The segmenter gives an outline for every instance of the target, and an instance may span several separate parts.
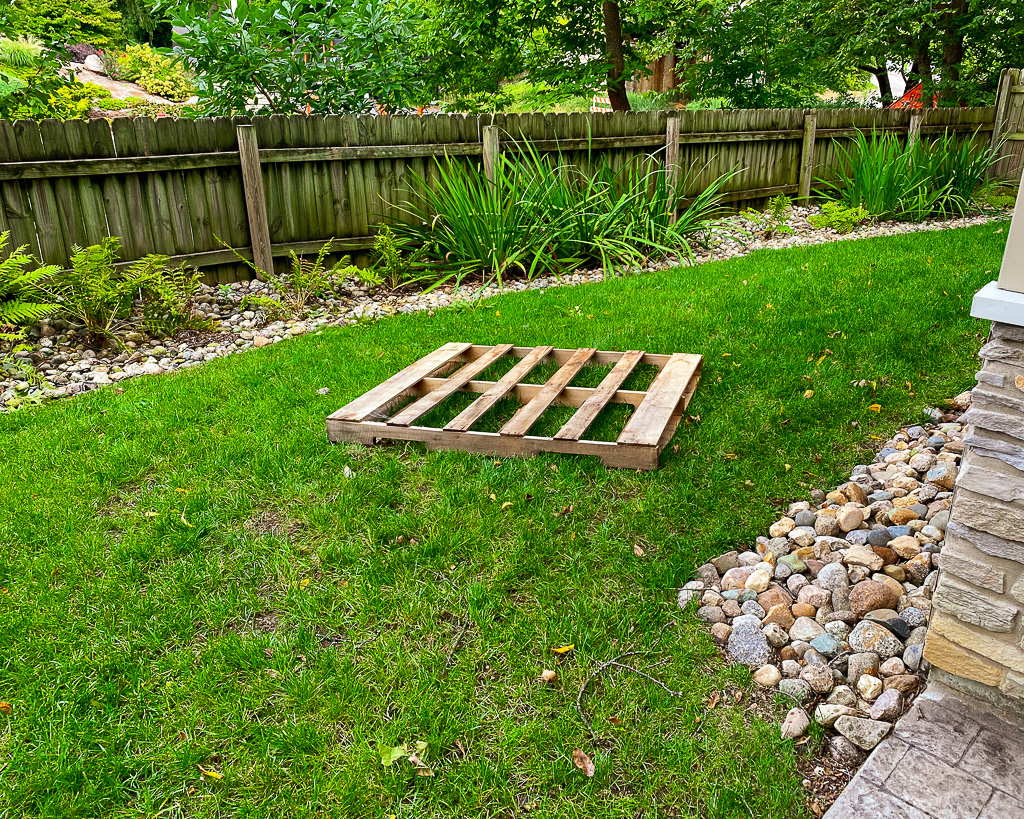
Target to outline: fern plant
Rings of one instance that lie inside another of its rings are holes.
[[[45,266],[34,269],[27,269],[34,259],[25,252],[28,246],[21,246],[0,262],[0,340],[10,341],[20,338],[22,334],[17,329],[31,324],[51,314],[57,308],[54,303],[40,300],[38,284],[59,269],[53,266]],[[0,257],[9,241],[9,231],[0,234]]]
[[[130,316],[133,300],[139,288],[135,278],[118,276],[114,269],[120,245],[118,237],[107,237],[101,243],[84,248],[75,246],[69,269],[56,272],[39,285],[39,289],[60,306],[61,312],[80,322],[90,334],[90,343],[99,344],[116,337],[116,333],[125,327]]]
[[[289,250],[290,269],[280,276],[273,272],[264,270],[240,255],[236,250],[219,238],[215,237],[263,280],[272,285],[281,297],[280,305],[286,315],[303,314],[311,301],[333,294],[347,276],[360,272],[351,263],[350,256],[343,256],[331,266],[327,267],[327,258],[334,241],[333,237],[324,243],[313,262]],[[248,303],[260,310],[266,297],[248,296]]]
[[[142,329],[151,336],[162,338],[173,336],[179,329],[210,330],[214,326],[212,320],[201,319],[196,315],[195,296],[199,290],[202,274],[196,269],[183,265],[177,268],[168,268],[168,256],[150,255],[132,265],[124,275],[137,285],[142,299]]]

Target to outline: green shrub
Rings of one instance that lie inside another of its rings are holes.
[[[191,75],[178,60],[169,58],[155,51],[148,44],[137,45],[133,44],[126,47],[124,53],[117,58],[117,70],[120,79],[135,82],[147,91],[174,101],[182,101],[193,95],[194,89]]]
[[[820,213],[810,216],[808,220],[812,227],[819,229],[831,229],[841,234],[850,233],[856,226],[865,222],[871,217],[868,211],[861,206],[848,207],[838,202],[827,202],[822,207]]]
[[[16,69],[16,80],[4,83],[4,90],[0,92],[0,118],[41,120],[46,118],[67,119],[85,118],[95,99],[109,96],[109,92],[95,84],[83,84],[73,77],[66,77],[61,73],[62,67],[51,49],[42,51],[36,63],[30,67]]]
[[[996,156],[995,149],[975,144],[971,139],[958,140],[955,134],[947,134],[931,142],[920,140],[908,147],[894,134],[872,135],[870,141],[862,132],[858,132],[851,146],[836,145],[843,169],[835,180],[823,182],[827,196],[850,207],[862,206],[871,216],[916,221],[932,216],[961,216],[971,209],[978,190],[986,185],[985,177]]]
[[[521,113],[534,112],[555,112],[564,113],[589,111],[591,98],[574,95],[543,82],[534,83],[524,80],[503,85],[499,90],[491,92],[474,92],[455,95],[444,102],[441,107],[446,112],[452,112],[476,114],[496,112]]]
[[[37,283],[57,271],[57,267],[47,266],[29,269],[34,259],[25,252],[28,246],[21,246],[0,261],[0,341],[20,338],[21,332],[14,332],[17,328],[26,326],[38,321],[54,311],[56,304],[39,299]],[[9,232],[2,232],[0,236],[0,257],[9,241]]]
[[[676,198],[663,169],[650,170],[645,162],[635,162],[617,171],[606,161],[590,171],[561,161],[560,157],[541,156],[529,148],[518,156],[499,154],[492,183],[477,168],[456,160],[437,160],[438,186],[429,185],[422,177],[415,177],[420,203],[406,208],[412,222],[396,224],[394,230],[404,248],[429,247],[422,265],[438,281],[475,275],[500,284],[506,276],[561,275],[591,264],[612,272],[616,267],[641,265],[649,256],[663,256],[674,252],[691,253],[691,243],[704,241],[712,225],[710,220],[718,210],[721,188],[731,175],[725,175],[704,190],[675,220]]]
[[[121,24],[121,16],[115,9],[111,0],[15,0],[0,10],[0,29],[35,36],[51,46],[62,46],[69,43],[89,43],[99,48],[105,48],[121,44],[124,40]]]
[[[119,111],[128,109],[129,105],[126,100],[110,97],[108,98],[98,100],[95,107],[101,110],[108,111]]]
[[[13,40],[5,37],[0,37],[0,64],[16,69],[29,67],[38,64],[42,56],[44,49],[42,42],[35,36],[22,34]]]

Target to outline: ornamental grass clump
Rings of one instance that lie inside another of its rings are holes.
[[[978,145],[972,139],[958,140],[955,134],[947,133],[932,141],[919,140],[907,145],[897,135],[873,133],[870,139],[859,131],[849,147],[840,144],[836,146],[843,168],[834,180],[821,180],[826,197],[852,208],[863,207],[872,217],[916,221],[935,216],[961,216],[975,208],[975,200],[985,189],[987,171],[997,157],[997,149]]]
[[[477,277],[500,284],[509,276],[563,275],[588,266],[600,266],[607,272],[641,265],[650,258],[679,254],[692,255],[692,245],[706,242],[720,212],[721,190],[732,174],[717,178],[678,214],[678,198],[666,171],[646,158],[615,170],[605,158],[595,167],[565,163],[560,155],[542,156],[528,144],[518,154],[497,156],[492,182],[476,167],[451,159],[437,160],[438,185],[430,185],[422,176],[414,178],[419,192],[418,202],[405,209],[411,222],[394,225],[395,233],[405,248],[430,247],[420,264],[432,272],[435,282]]]

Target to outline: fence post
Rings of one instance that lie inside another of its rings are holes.
[[[1002,148],[1001,143],[1008,119],[1011,94],[1011,88],[1015,79],[1016,70],[1005,68],[1001,72],[996,94],[993,129],[990,144],[990,150],[998,150],[1001,156]],[[1002,176],[1002,158],[989,167],[987,176],[990,180],[994,177]]]
[[[273,274],[273,260],[257,139],[254,125],[237,125],[236,130],[241,167],[246,210],[249,224],[254,263],[257,270],[257,278],[263,280],[260,270]]]
[[[665,160],[666,180],[672,204],[670,219],[675,222],[677,210],[675,203],[675,199],[679,173],[680,137],[680,118],[670,116],[667,120],[665,142]]]
[[[920,131],[924,116],[924,112],[913,111],[910,116],[907,144],[908,149],[912,149],[918,141],[920,137]]]
[[[804,116],[804,128],[798,192],[798,199],[807,201],[810,195],[813,174],[816,134],[816,124],[817,116],[815,111]]]
[[[488,125],[483,127],[482,138],[482,145],[483,161],[485,177],[492,183],[495,181],[497,160],[499,151],[499,134],[498,127],[493,125]]]

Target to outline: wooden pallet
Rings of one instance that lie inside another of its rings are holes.
[[[614,352],[592,349],[555,349],[550,347],[481,346],[449,342],[327,417],[327,435],[331,442],[355,441],[371,445],[382,439],[421,441],[430,449],[460,450],[502,456],[529,456],[542,452],[597,455],[607,467],[656,470],[659,455],[682,419],[700,377],[702,356],[686,354],[658,355],[642,351]],[[583,434],[608,403],[626,403],[636,408],[616,441],[585,440]],[[481,394],[475,401],[442,428],[418,426],[414,423],[456,391]],[[471,427],[503,397],[516,395],[523,405],[497,433],[474,431]],[[579,408],[553,437],[526,435],[532,425],[553,403]],[[620,387],[638,364],[655,365],[659,371],[648,391],[625,390]],[[568,386],[582,367],[590,364],[615,365],[596,388]],[[481,381],[474,378],[505,355],[519,360],[499,381]],[[530,371],[544,361],[556,361],[561,367],[543,384],[521,383]]]

